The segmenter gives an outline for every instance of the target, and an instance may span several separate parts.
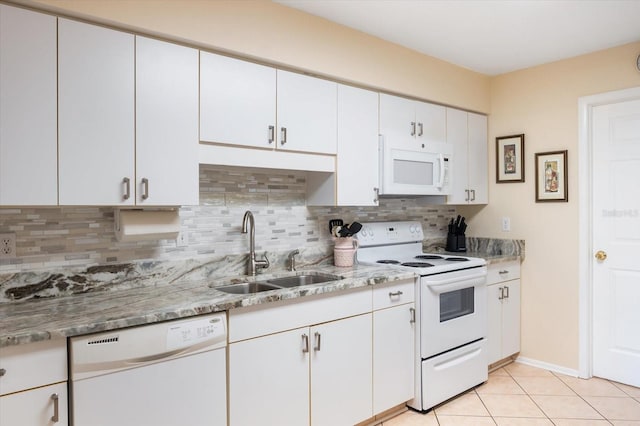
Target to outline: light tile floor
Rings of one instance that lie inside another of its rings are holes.
[[[559,374],[518,363],[513,363],[491,373],[488,382],[450,401],[436,407],[425,415],[410,410],[384,423],[383,426],[438,426],[461,425],[482,426],[486,425],[509,426],[593,426],[609,425],[624,426],[640,425],[640,388],[633,387],[597,378],[586,380]]]

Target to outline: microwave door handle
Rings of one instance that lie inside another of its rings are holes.
[[[439,183],[435,186],[438,188],[442,188],[444,186],[445,172],[445,165],[444,156],[443,154],[439,154],[438,159],[439,157],[440,169]]]

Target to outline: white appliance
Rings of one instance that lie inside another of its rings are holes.
[[[453,157],[453,146],[444,142],[433,142],[422,144],[393,143],[382,135],[379,140],[380,162],[380,195],[448,195],[452,192],[450,179],[451,173],[451,165]]]
[[[72,425],[78,426],[203,425],[227,426],[226,379],[226,347],[227,337],[226,314],[218,313],[209,315],[174,321],[71,338],[70,342],[71,406]]]
[[[487,332],[487,314],[486,263],[484,259],[455,255],[423,253],[422,242],[424,236],[421,223],[412,221],[397,222],[379,222],[365,223],[357,236],[359,243],[357,254],[358,262],[366,264],[383,263],[415,271],[420,276],[416,280],[416,321],[415,392],[414,399],[407,404],[411,407],[423,412],[471,388],[488,380],[486,336]]]

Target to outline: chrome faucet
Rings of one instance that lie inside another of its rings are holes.
[[[251,211],[247,210],[244,215],[242,226],[242,233],[249,233],[250,251],[247,263],[248,274],[254,276],[256,275],[256,267],[264,269],[268,268],[270,264],[268,259],[265,255],[263,260],[256,260],[255,249],[255,224],[254,217]]]
[[[289,253],[288,257],[288,261],[289,267],[288,266],[289,271],[296,271],[296,263],[295,256],[300,254],[298,253],[300,253],[298,249],[296,249]]]

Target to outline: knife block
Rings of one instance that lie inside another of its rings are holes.
[[[466,252],[466,238],[465,234],[459,235],[448,233],[447,238],[446,247],[446,251],[453,252]]]

